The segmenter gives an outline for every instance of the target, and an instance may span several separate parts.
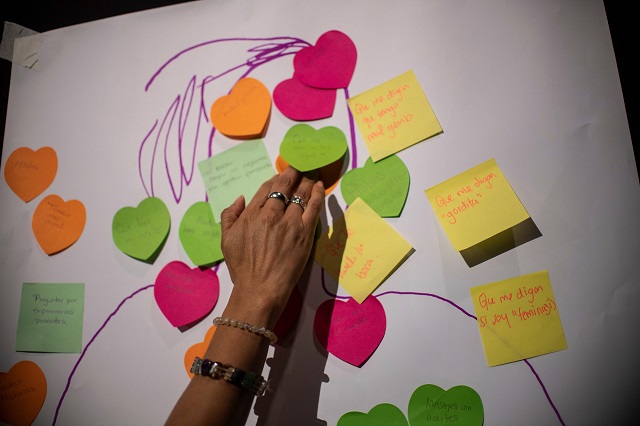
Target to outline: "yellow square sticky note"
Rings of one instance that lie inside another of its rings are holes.
[[[470,169],[427,190],[425,192],[436,215],[455,249],[459,251],[466,249],[524,221],[530,217],[522,204],[493,158],[483,163]]]
[[[372,160],[375,162],[435,135],[442,133],[442,129],[413,71],[409,71],[380,85],[347,100],[348,105],[371,156]]]
[[[566,349],[567,345],[557,306],[547,270],[471,288],[470,290],[488,365],[495,366]]]
[[[336,220],[331,228],[316,241],[313,256],[316,261],[360,304],[412,253],[412,246],[378,215],[361,199],[357,198],[346,210],[343,216]]]

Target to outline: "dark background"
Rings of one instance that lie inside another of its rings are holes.
[[[2,9],[11,7],[11,11],[3,9],[0,22],[3,26],[5,21],[12,22],[38,32],[43,32],[54,29],[147,9],[186,2],[190,0],[110,0],[95,2],[83,0],[35,0],[28,2],[15,2],[9,7],[6,1]],[[634,59],[632,50],[637,39],[638,26],[634,19],[633,2],[614,0],[605,0],[604,2],[615,52],[631,136],[635,152],[636,166],[640,163],[638,145],[640,141],[638,117],[639,104],[638,86],[636,78],[638,74],[638,64]],[[0,142],[0,150],[4,139],[5,121],[10,81],[11,63],[6,60],[0,60],[0,134],[3,138]]]

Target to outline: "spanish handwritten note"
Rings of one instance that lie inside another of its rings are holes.
[[[499,365],[566,349],[567,345],[557,306],[552,289],[548,271],[540,271],[534,273],[471,288],[470,291],[487,360],[489,366]]]
[[[47,383],[45,375],[37,364],[31,361],[24,360],[14,364],[8,372],[0,372],[0,423],[11,425],[31,425],[37,417],[46,398],[47,392]]]
[[[259,139],[246,141],[198,163],[199,170],[204,183],[205,187],[214,216],[216,222],[220,223],[220,215],[223,210],[234,202],[240,195],[244,195],[247,204],[251,199],[262,183],[276,174],[274,167],[270,159],[263,141]]]
[[[411,253],[413,247],[365,203],[358,197],[339,219],[335,219],[333,225],[326,234],[321,235],[316,243],[314,251],[314,258],[358,303],[362,303],[390,274],[405,261]]]
[[[70,200],[65,202],[62,198],[54,194],[50,194],[43,198],[36,208],[32,217],[32,230],[37,241],[40,246],[47,255],[53,255],[69,247],[79,239],[84,229],[86,222],[86,210],[82,202],[78,200]]]
[[[5,179],[8,185],[24,202],[28,202],[40,195],[49,187],[54,180],[57,173],[58,164],[58,160],[56,152],[53,148],[46,146],[35,151],[27,147],[22,147],[17,149],[10,154],[5,164],[4,173]]]
[[[45,352],[80,353],[82,349],[82,333],[84,306],[84,283],[23,283],[19,314],[16,344],[16,351],[27,352]]]
[[[409,71],[380,85],[347,100],[348,105],[371,156],[374,162],[407,148],[419,142],[436,135],[442,133],[442,129],[413,71]]]
[[[458,251],[464,250],[522,222],[530,217],[493,158],[468,170],[425,191],[434,211],[450,240],[454,248]]]

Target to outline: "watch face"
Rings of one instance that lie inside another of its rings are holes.
[[[200,367],[200,372],[199,374],[207,376],[211,376],[213,365],[214,367],[214,362],[210,360],[206,359],[201,362]]]

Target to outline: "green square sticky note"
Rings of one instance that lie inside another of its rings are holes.
[[[84,304],[84,283],[23,283],[20,307],[16,343],[16,351],[25,352],[45,352],[80,353],[82,349],[82,335]]]
[[[199,170],[207,193],[215,221],[219,223],[221,212],[235,201],[240,195],[244,195],[247,205],[262,184],[276,174],[275,168],[269,156],[263,141],[258,139],[244,142],[198,163]]]

